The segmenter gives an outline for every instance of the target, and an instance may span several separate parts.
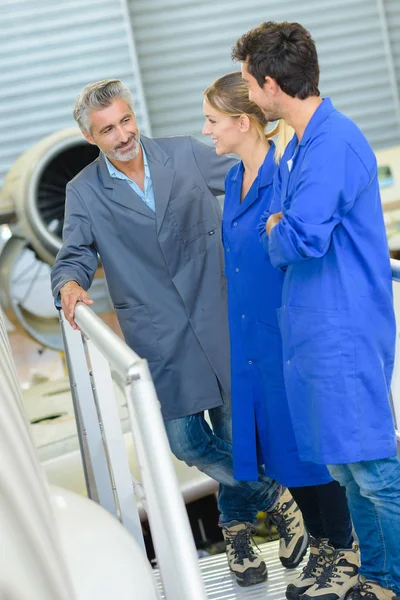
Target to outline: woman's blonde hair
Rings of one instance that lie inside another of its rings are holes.
[[[207,102],[216,110],[222,114],[232,117],[239,117],[245,114],[255,127],[261,138],[265,137],[269,139],[276,136],[274,160],[278,163],[285,149],[293,134],[293,130],[282,120],[278,121],[276,126],[271,131],[266,131],[268,122],[261,108],[249,99],[248,87],[243,79],[240,71],[235,71],[219,78],[204,91],[204,96]]]

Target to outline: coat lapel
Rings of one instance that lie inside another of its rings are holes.
[[[111,177],[103,154],[101,153],[98,159],[99,163],[99,171],[101,179],[107,195],[110,200],[117,203],[130,210],[133,210],[150,218],[155,219],[154,213],[132,189],[127,181]]]
[[[168,166],[169,161],[169,157],[154,140],[142,136],[142,142],[147,156],[153,187],[156,211],[157,233],[158,233],[162,225],[169,201],[175,174],[175,171]]]

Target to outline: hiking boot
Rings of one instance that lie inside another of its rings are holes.
[[[223,535],[226,542],[226,549],[229,567],[234,574],[237,582],[242,587],[254,585],[266,581],[267,577],[267,568],[265,563],[255,552],[251,544],[252,534],[252,527],[248,524],[233,521],[227,526],[223,527]]]
[[[280,537],[279,550],[279,557],[283,566],[289,569],[297,568],[306,553],[309,539],[304,523],[302,513],[287,488],[282,494],[277,505],[272,511],[268,511],[268,515],[276,527]]]
[[[383,587],[377,583],[371,580],[367,580],[364,576],[359,576],[357,585],[355,587],[348,595],[346,600],[399,600],[400,597],[395,594],[392,590]]]
[[[358,578],[358,572],[360,564],[359,554],[357,549],[339,549],[334,551],[330,558],[323,568],[322,574],[318,578],[315,584],[308,589],[302,596],[302,600],[338,600],[343,597],[357,584]]]
[[[310,536],[310,551],[308,561],[300,574],[293,582],[289,584],[286,590],[286,598],[289,600],[296,600],[312,586],[315,584],[318,578],[322,573],[325,565],[331,562],[331,558],[335,551],[333,547],[330,546],[327,539],[316,539]]]

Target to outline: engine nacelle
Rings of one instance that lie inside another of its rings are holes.
[[[18,234],[26,239],[43,262],[53,264],[57,253],[62,243],[62,231],[64,219],[65,195],[66,184],[81,170],[96,158],[99,152],[98,148],[87,143],[77,127],[61,130],[43,139],[20,156],[6,176],[3,187],[0,206],[1,221],[6,222],[14,211],[18,227]]]

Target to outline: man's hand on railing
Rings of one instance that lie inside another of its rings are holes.
[[[74,330],[80,330],[74,319],[75,304],[80,301],[88,305],[92,305],[94,301],[89,296],[86,290],[85,290],[74,281],[69,281],[60,289],[61,303],[65,317]]]

